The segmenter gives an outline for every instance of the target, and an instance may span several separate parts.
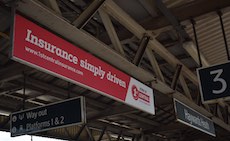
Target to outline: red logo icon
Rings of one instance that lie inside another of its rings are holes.
[[[138,100],[139,96],[139,92],[136,86],[134,84],[132,87],[132,94],[134,99],[137,100]]]
[[[149,96],[146,94],[138,90],[138,89],[134,84],[132,87],[132,95],[135,100],[141,99],[142,100],[149,103],[150,101],[150,96]]]

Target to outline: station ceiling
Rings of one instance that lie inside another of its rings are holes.
[[[135,0],[16,0],[0,0],[0,122],[0,130],[9,131],[10,127],[10,113],[26,108],[41,106],[73,97],[84,96],[86,100],[87,124],[42,132],[35,135],[71,140],[124,140],[159,141],[198,141],[219,140],[226,141],[230,140],[229,132],[230,132],[229,118],[230,106],[228,101],[220,101],[214,104],[202,104],[196,72],[197,68],[224,63],[228,61],[226,46],[230,44],[230,0],[224,0]],[[97,93],[25,65],[21,64],[10,59],[11,37],[10,33],[12,21],[12,6],[24,16],[84,50],[131,76],[152,87],[154,91],[156,115],[152,115],[136,109]],[[216,138],[176,121],[176,116],[173,103],[173,98],[178,99],[197,111],[213,120],[216,130]],[[134,62],[144,37],[149,37],[150,39],[140,62]],[[195,27],[201,59],[201,63],[199,62],[193,26]],[[226,44],[224,40],[220,19],[222,19],[226,37]]]

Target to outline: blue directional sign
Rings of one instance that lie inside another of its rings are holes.
[[[197,69],[197,72],[199,80],[200,90],[202,101],[204,103],[214,103],[219,99],[229,99],[230,97],[230,62],[226,63],[218,65],[205,68],[201,68]]]
[[[11,129],[10,127],[11,135],[12,137],[27,134],[35,133],[48,130],[53,129],[70,126],[85,123],[85,112],[84,99],[83,97],[79,97],[77,98],[71,99],[49,105],[26,110],[14,113],[11,114]]]

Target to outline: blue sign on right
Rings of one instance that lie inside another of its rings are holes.
[[[174,106],[176,114],[177,120],[178,121],[184,124],[194,128],[208,134],[212,136],[216,136],[215,131],[215,129],[213,121],[205,116],[196,111],[188,106],[181,102],[176,99],[174,99]]]
[[[229,62],[227,63],[226,63],[218,65],[205,68],[201,68],[197,69],[197,72],[199,80],[200,90],[202,101],[204,103],[216,103],[218,99],[222,99],[226,100],[230,98],[230,62]]]

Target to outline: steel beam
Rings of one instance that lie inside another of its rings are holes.
[[[221,108],[218,104],[217,111],[217,113],[218,117],[224,121],[225,121],[221,110]]]
[[[180,76],[181,71],[182,67],[182,65],[178,64],[176,68],[175,75],[174,73],[173,79],[171,84],[171,88],[174,90],[176,90],[177,83]]]
[[[50,93],[48,94],[52,95],[52,92],[58,94],[60,94],[60,98],[65,99],[66,99],[66,98],[68,91],[69,90],[65,89],[55,86],[51,84],[40,81],[29,77],[27,77],[27,88],[29,88],[33,89],[34,88],[30,86],[30,84],[34,84],[31,86],[35,85],[38,88],[50,91]],[[88,99],[86,100],[90,103],[94,103],[92,104],[97,105],[97,107],[103,108],[109,105],[106,105],[97,101],[97,100],[92,99]],[[71,91],[70,92],[70,96],[73,97],[77,95],[78,96],[86,96],[83,94],[76,94],[75,92]]]
[[[146,54],[151,64],[152,68],[156,74],[157,78],[163,82],[165,82],[164,77],[162,73],[158,63],[151,49],[147,48],[146,50]]]
[[[116,4],[111,0],[110,0],[105,1],[107,13],[108,13],[118,21],[131,32],[135,35],[140,39],[141,39],[143,34],[147,32],[145,29],[134,20],[126,13]],[[172,54],[159,42],[154,38],[153,39],[149,41],[149,47],[156,52],[162,57],[170,64],[174,67],[176,67],[177,64],[183,64]],[[184,65],[182,71],[185,75],[187,77],[195,84],[198,84],[198,81],[196,75],[191,71]]]
[[[127,136],[131,136],[134,134],[132,133],[131,133],[129,128],[122,127],[117,125],[111,124],[107,122],[105,122],[98,120],[100,121],[94,122],[92,122],[88,124],[88,126],[93,128],[96,129],[100,129],[100,130],[104,128],[106,125],[107,129],[106,132],[112,132],[112,134],[119,134],[120,131],[123,131],[123,135]],[[136,128],[135,130],[137,130]]]
[[[106,135],[109,141],[112,141],[110,134],[107,132],[106,131]]]
[[[152,17],[156,17],[157,15],[157,14],[154,1],[152,0],[138,0],[140,3],[148,12]]]
[[[178,20],[176,18],[170,11],[163,3],[162,0],[156,0],[156,4],[157,6],[164,15],[166,17],[176,30],[181,36],[183,40],[186,40],[190,38],[189,36],[180,24]]]
[[[143,117],[138,116],[134,114],[127,114],[129,115],[124,115],[124,116],[135,120],[149,125],[157,127],[158,126],[160,126],[160,123],[157,122],[149,119],[147,119]]]
[[[3,95],[11,94],[16,92],[17,91],[21,90],[22,88],[22,86],[15,86],[11,87],[5,88],[4,89],[0,91],[0,96]]]
[[[13,64],[15,65],[11,65],[6,67],[2,69],[0,69],[0,82],[5,82],[19,78],[23,76],[22,72],[27,69],[28,71],[28,67],[26,67],[20,64],[16,63]],[[18,71],[15,71],[16,70]]]
[[[182,45],[183,47],[191,57],[195,60],[197,64],[199,64],[198,53],[196,47],[196,45],[191,41],[189,42],[182,43],[184,44]],[[203,67],[205,67],[209,66],[209,63],[202,53],[200,53],[201,60]]]
[[[58,14],[61,15],[62,14],[60,9],[57,3],[57,0],[42,0],[42,3],[43,1],[46,5],[47,6],[51,8],[53,10]]]
[[[182,130],[186,130],[188,127],[187,126],[183,124],[179,124],[175,122],[164,126],[161,126],[157,128],[153,128],[142,131],[146,134],[149,134],[157,132],[165,132],[169,131]]]
[[[104,127],[97,141],[101,141],[103,136],[104,135],[106,131],[106,127]]]
[[[112,16],[117,20],[130,31],[139,38],[141,38],[141,34],[145,33],[147,31],[137,23],[112,1],[111,0],[107,0],[106,3],[107,12],[110,12],[111,16]],[[169,64],[171,64],[175,66],[177,64],[182,64],[180,61],[167,50],[156,40],[155,41],[154,39],[150,41],[150,45],[152,48],[154,50],[165,59],[167,60]],[[195,74],[191,71],[185,66],[183,64],[183,68],[182,70],[183,74],[195,84],[198,85],[198,80]],[[223,122],[222,120],[216,117],[214,118],[219,120],[213,120],[218,124],[219,124],[224,128],[229,131],[230,127],[229,129],[230,126],[224,123],[223,124],[219,122],[221,121]],[[204,110],[209,113],[208,111],[207,111],[203,108],[200,109]],[[192,105],[193,102],[189,100]],[[177,91],[175,95],[180,96],[176,94],[178,93]],[[222,125],[225,124],[225,126]],[[212,115],[211,112],[210,114]]]
[[[188,99],[189,98],[191,101],[192,99],[192,97],[190,91],[186,82],[183,75],[180,75],[179,78],[180,83],[184,92]]]
[[[116,116],[121,115],[131,114],[138,111],[139,110],[135,110],[132,108],[122,105],[122,106],[111,107],[104,109],[106,110],[97,111],[97,112],[93,114],[89,114],[87,118],[88,121],[91,121],[106,117]]]
[[[73,26],[74,25],[78,28],[80,29],[84,27],[91,18],[96,12],[100,6],[104,3],[105,0],[94,0],[89,6],[89,7],[84,10],[80,15],[80,16],[76,18],[77,19],[73,22]]]
[[[125,53],[120,41],[118,37],[112,22],[109,16],[103,9],[99,9],[99,13],[101,17],[103,23],[109,36],[114,48],[115,48],[115,50],[123,56],[125,57]]]
[[[95,141],[94,136],[93,138],[92,132],[86,124],[85,128],[87,132],[90,139],[90,141]]]
[[[10,39],[9,36],[10,35],[5,34],[7,33],[1,32],[0,31],[0,36],[8,40]]]
[[[64,127],[64,131],[65,131],[68,137],[71,137],[71,135],[67,127]]]
[[[87,124],[83,124],[80,128],[80,129],[77,133],[74,138],[76,140],[78,140],[86,125]]]

